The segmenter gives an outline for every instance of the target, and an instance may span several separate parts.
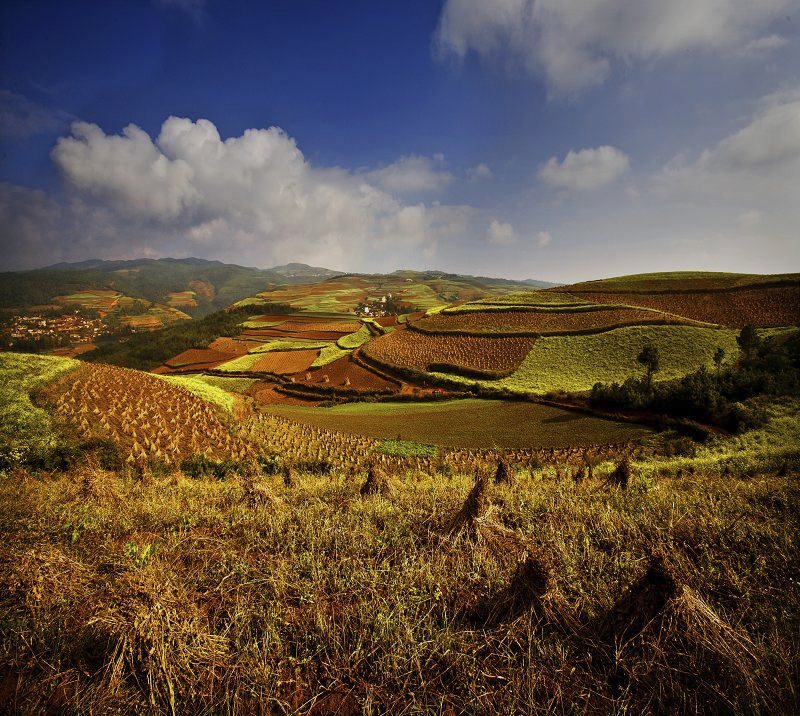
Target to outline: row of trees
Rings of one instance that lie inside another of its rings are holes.
[[[752,405],[745,405],[744,401],[759,395],[800,394],[800,339],[797,335],[785,340],[774,337],[764,341],[753,326],[746,326],[736,339],[741,353],[736,362],[725,366],[726,353],[719,347],[713,357],[715,368],[713,374],[705,366],[679,380],[655,384],[653,379],[660,369],[660,356],[657,347],[651,344],[645,345],[637,358],[637,362],[644,367],[644,376],[609,385],[598,383],[592,389],[590,399],[592,405],[650,411],[677,417],[685,417],[706,421],[737,432],[760,423],[763,419],[763,413]]]

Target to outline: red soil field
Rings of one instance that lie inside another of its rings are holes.
[[[566,333],[609,329],[622,325],[657,324],[670,323],[679,324],[692,322],[679,316],[671,316],[641,309],[613,308],[602,310],[574,311],[555,312],[551,311],[468,311],[461,314],[437,314],[414,322],[413,327],[425,332],[440,333],[455,333],[462,332],[487,334],[496,333]]]
[[[299,386],[308,385],[343,388],[366,391],[381,390],[398,390],[397,385],[356,364],[349,356],[344,356],[327,365],[315,369],[310,372],[310,379],[306,380],[305,373],[300,373],[294,376],[295,383]]]
[[[275,384],[264,382],[260,382],[250,387],[245,393],[250,396],[257,402],[264,405],[287,405],[314,406],[319,404],[323,400],[307,400],[283,394],[277,391]]]
[[[165,365],[174,368],[182,368],[189,365],[197,364],[202,365],[206,364],[223,362],[236,357],[236,354],[222,352],[210,349],[190,349],[171,358],[165,362]]]
[[[642,293],[599,293],[582,292],[579,297],[603,303],[620,303],[655,308],[697,320],[738,328],[750,324],[760,327],[771,327],[800,325],[800,285],[768,288],[760,288],[707,292],[646,294]]]
[[[492,371],[510,371],[517,367],[532,348],[535,339],[524,337],[505,337],[501,338],[466,336],[433,335],[405,329],[396,331],[371,341],[360,349],[364,355],[388,366],[406,367],[424,371],[432,364],[446,364],[475,370]]]
[[[279,326],[272,327],[287,332],[336,332],[344,334],[355,332],[360,328],[360,322],[319,321],[315,322],[309,321],[297,321],[293,319],[283,323]]]
[[[291,374],[306,370],[310,367],[311,363],[319,356],[319,350],[295,350],[291,351],[273,351],[266,353],[254,364],[250,370],[256,372],[268,372],[281,375]]]
[[[209,349],[232,355],[239,356],[246,354],[257,344],[252,341],[248,341],[238,340],[233,338],[221,337],[213,341],[208,347]]]
[[[299,338],[311,340],[335,341],[348,333],[336,332],[309,331],[297,332],[290,332],[273,329],[247,329],[241,334],[245,337],[260,338],[269,338],[290,340]]]

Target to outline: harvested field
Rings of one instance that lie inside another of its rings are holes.
[[[741,327],[750,324],[760,327],[772,327],[800,325],[800,284],[791,286],[729,290],[725,291],[680,293],[582,293],[586,298],[601,302],[644,306],[677,314],[699,321],[710,322],[731,327]]]
[[[220,337],[213,341],[208,347],[211,350],[236,356],[246,354],[256,345],[253,341],[239,340],[234,338]]]
[[[183,458],[196,453],[207,452],[219,457],[246,456],[249,450],[241,441],[231,435],[211,405],[188,391],[157,376],[122,368],[97,364],[84,366],[65,383],[55,402],[56,412],[71,424],[85,439],[100,436],[111,438],[123,447],[128,462],[140,462],[156,457],[168,463],[178,462]],[[204,386],[208,392],[215,390],[210,386]]]
[[[201,365],[214,363],[218,363],[230,360],[236,356],[232,353],[224,353],[216,350],[208,349],[189,349],[166,361],[164,364],[172,368],[179,368],[191,365]]]
[[[319,349],[309,350],[273,351],[260,356],[250,369],[254,372],[267,372],[282,375],[287,375],[308,369],[319,354]]]
[[[361,349],[367,357],[389,367],[411,368],[420,371],[425,371],[433,364],[445,364],[478,371],[511,371],[519,365],[533,346],[534,339],[522,337],[496,338],[487,337],[432,335],[406,329],[394,332],[372,340]]]
[[[434,445],[477,449],[498,447],[514,449],[523,448],[556,448],[627,442],[649,434],[649,430],[640,426],[610,421],[531,403],[469,399],[434,403],[354,403],[323,409],[309,409],[275,406],[269,408],[270,413],[328,430],[380,438],[399,439]]]
[[[591,332],[627,325],[666,324],[680,324],[691,323],[688,319],[654,310],[623,308],[596,308],[591,306],[585,310],[553,311],[473,311],[457,314],[437,314],[412,323],[412,328],[429,333],[469,333],[473,334],[518,333],[531,335]]]
[[[312,385],[333,388],[346,388],[352,390],[372,391],[377,390],[398,390],[398,386],[394,383],[388,381],[354,362],[351,356],[347,355],[336,360],[324,366],[311,371],[307,381],[305,374],[299,374],[295,376],[295,382],[299,385]]]

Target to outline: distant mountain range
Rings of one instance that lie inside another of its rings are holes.
[[[200,316],[230,305],[244,298],[280,285],[319,282],[342,275],[342,272],[300,263],[291,263],[266,269],[255,268],[196,258],[162,258],[158,259],[109,260],[92,259],[73,263],[60,263],[36,270],[0,273],[0,308],[11,308],[50,304],[53,298],[91,289],[114,289],[126,295],[166,304],[170,293],[193,291],[197,307],[184,310],[194,316]],[[458,275],[460,279],[541,288],[557,285],[537,280],[516,281]],[[438,272],[406,272],[410,274],[437,274],[443,276],[457,276]]]

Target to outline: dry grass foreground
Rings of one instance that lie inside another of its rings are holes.
[[[16,713],[261,714],[304,713],[789,713],[797,709],[800,654],[800,553],[797,542],[800,495],[796,476],[657,478],[638,473],[634,463],[625,491],[600,475],[567,477],[540,470],[486,472],[476,487],[472,476],[408,471],[372,476],[376,495],[361,496],[366,472],[338,471],[321,478],[288,470],[284,477],[249,474],[222,481],[145,474],[137,479],[85,466],[71,473],[31,475],[19,470],[0,475],[0,702]]]

